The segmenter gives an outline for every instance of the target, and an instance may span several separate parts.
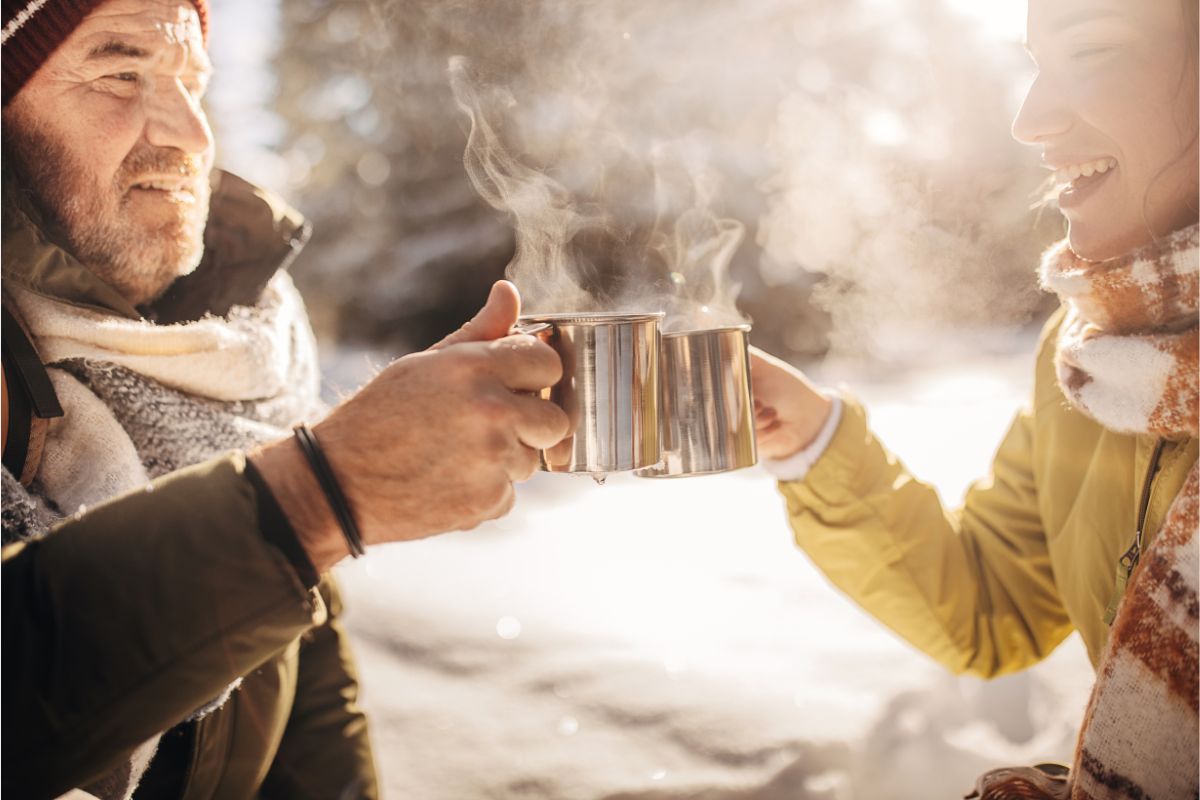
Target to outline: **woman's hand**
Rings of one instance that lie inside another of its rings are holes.
[[[786,459],[806,447],[817,437],[832,410],[832,401],[816,389],[800,371],[780,360],[751,346],[751,371],[755,404],[755,418],[757,443],[760,456],[774,460]]]

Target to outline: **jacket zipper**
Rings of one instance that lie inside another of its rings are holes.
[[[1144,542],[1144,530],[1154,479],[1158,469],[1162,454],[1167,443],[1165,439],[1158,439],[1151,456],[1147,473],[1143,485],[1139,506],[1134,540],[1128,549],[1119,560],[1116,573],[1116,587],[1105,611],[1104,620],[1106,624],[1111,626],[1131,575],[1139,562]]]

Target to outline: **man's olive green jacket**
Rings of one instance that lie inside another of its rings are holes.
[[[185,778],[184,798],[375,798],[377,789],[365,718],[358,705],[355,668],[339,617],[341,605],[332,579],[310,588],[284,549],[274,544],[287,522],[265,488],[247,479],[244,457],[235,454],[165,476],[146,490],[123,496],[66,521],[45,538],[3,548],[3,696],[2,781],[5,797],[46,798],[86,784],[124,762],[135,747],[187,718],[241,676],[244,681],[221,708],[197,721]],[[295,213],[270,196],[227,174],[214,189],[204,264],[170,290],[155,310],[161,320],[188,319],[253,299],[275,270],[284,267],[303,242],[306,226]],[[35,213],[13,193],[12,177],[5,175],[3,278],[69,302],[128,316],[140,313],[51,242]]]
[[[1197,440],[1165,441],[1110,432],[1072,407],[1058,388],[1053,361],[1061,311],[1048,323],[1039,347],[1032,407],[1018,415],[994,458],[990,476],[971,487],[961,508],[945,510],[934,488],[917,480],[870,432],[862,407],[849,401],[831,444],[803,481],[781,483],[797,543],[839,588],[897,633],[953,671],[989,677],[1020,670],[1044,658],[1075,629],[1079,631],[1094,666],[1100,661],[1107,636],[1106,612],[1120,596],[1119,562],[1134,541],[1139,519],[1144,517],[1145,542],[1151,541],[1197,457]]]

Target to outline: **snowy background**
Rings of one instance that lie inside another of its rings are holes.
[[[953,677],[890,633],[832,588],[791,542],[782,502],[770,477],[756,468],[723,476],[661,481],[613,475],[602,488],[585,478],[543,474],[521,487],[515,513],[479,530],[384,548],[341,570],[387,797],[708,800],[860,799],[925,800],[962,797],[985,768],[1071,759],[1073,741],[1093,676],[1080,642],[1074,636],[1032,671],[990,682]],[[884,381],[863,381],[860,368],[827,369],[819,377],[833,384],[844,378],[869,407],[879,436],[953,503],[971,480],[984,474],[995,447],[1029,389],[1034,341],[1027,335],[1008,338],[1011,352],[905,370]]]
[[[1061,232],[1054,217],[1029,211],[1039,177],[1035,156],[1011,142],[1006,131],[1031,69],[1020,51],[1024,4],[1018,0],[657,0],[511,0],[214,0],[210,48],[217,72],[208,101],[222,165],[283,193],[315,222],[315,236],[294,268],[321,338],[329,399],[360,385],[375,364],[433,341],[468,317],[513,253],[509,221],[477,199],[461,167],[466,125],[449,94],[446,57],[466,52],[513,95],[512,121],[522,157],[564,174],[588,161],[598,119],[628,143],[683,134],[711,154],[723,177],[720,210],[748,228],[730,268],[759,345],[806,367],[825,386],[844,382],[867,403],[879,436],[951,504],[980,476],[1030,385],[1036,319],[1049,308],[1034,286],[1035,254]],[[592,800],[931,800],[962,797],[985,768],[1069,760],[1093,674],[1075,637],[1030,672],[988,683],[951,677],[840,596],[792,544],[782,501],[768,475],[756,469],[723,476],[658,482],[617,475],[601,488],[585,478],[542,475],[519,487],[515,512],[478,530],[384,548],[341,569],[386,798]],[[608,207],[637,194],[619,179]]]

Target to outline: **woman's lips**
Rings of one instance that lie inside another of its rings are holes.
[[[1054,168],[1054,178],[1057,184],[1066,184],[1081,177],[1089,177],[1096,173],[1104,173],[1117,167],[1117,160],[1110,157],[1102,157],[1093,159],[1064,163],[1060,166]]]

